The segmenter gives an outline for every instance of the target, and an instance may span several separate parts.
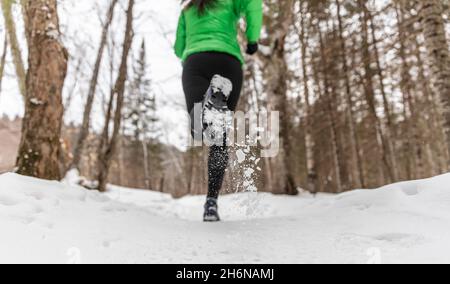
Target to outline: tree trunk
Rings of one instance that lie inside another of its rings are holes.
[[[62,91],[66,75],[68,55],[60,40],[59,21],[57,13],[57,0],[48,0],[44,1],[28,1],[25,10],[27,24],[25,28],[28,41],[29,54],[28,59],[29,68],[26,82],[27,92],[25,107],[25,115],[23,119],[22,134],[17,161],[17,172],[24,175],[51,180],[59,180],[61,176],[59,165],[60,142],[63,112],[62,97]]]
[[[371,54],[370,50],[369,37],[368,18],[365,6],[364,5],[361,0],[358,0],[364,11],[361,21],[362,29],[362,53],[364,69],[364,94],[368,105],[371,122],[376,131],[380,154],[382,161],[389,176],[390,181],[394,180],[394,175],[390,161],[389,153],[388,138],[383,129],[383,125],[377,113],[377,104],[374,87]]]
[[[313,123],[313,112],[311,104],[310,92],[308,84],[309,84],[309,80],[307,64],[307,38],[305,18],[305,12],[301,3],[301,16],[301,22],[299,34],[301,47],[301,60],[303,84],[304,95],[305,99],[305,103],[306,115],[304,116],[305,136],[305,150],[307,173],[307,190],[312,193],[317,193],[317,176],[314,153]]]
[[[99,154],[99,175],[98,179],[99,185],[99,190],[102,192],[106,191],[106,188],[109,171],[111,166],[111,162],[115,154],[119,133],[121,128],[122,116],[122,111],[124,100],[125,84],[127,79],[128,69],[128,56],[132,45],[133,35],[133,11],[135,0],[129,0],[128,4],[126,26],[121,62],[118,77],[113,91],[111,95],[111,100],[116,100],[116,107],[114,117],[113,133],[109,139],[108,130],[110,121],[108,116],[105,122],[105,127],[103,135],[103,142]]]
[[[196,148],[192,148],[190,149],[189,149],[186,156],[185,157],[185,164],[187,164],[186,171],[185,171],[187,175],[186,179],[187,193],[188,195],[192,194],[193,182],[196,175],[195,169],[195,165],[197,164]]]
[[[380,53],[377,44],[378,40],[376,36],[376,32],[375,27],[373,16],[366,6],[366,4],[362,4],[363,8],[364,16],[364,24],[370,23],[371,36],[372,38],[373,52],[376,65],[376,72],[378,76],[380,90],[383,100],[383,106],[385,114],[385,126],[386,130],[384,131],[385,147],[387,152],[387,156],[388,162],[390,166],[388,168],[390,177],[392,182],[398,181],[398,169],[395,149],[394,140],[394,136],[395,132],[394,128],[394,124],[391,107],[387,97],[386,89],[384,81],[384,73],[381,64],[380,57]]]
[[[351,85],[349,77],[349,67],[347,61],[347,48],[343,34],[344,30],[341,12],[341,5],[340,0],[336,0],[339,33],[339,37],[341,50],[341,58],[343,66],[343,75],[345,79],[345,90],[347,105],[347,115],[349,123],[349,138],[351,149],[353,172],[357,182],[356,186],[360,188],[366,188],[362,163],[362,158],[360,152],[360,144],[358,136],[355,129],[355,119],[354,106],[353,102],[352,97]]]
[[[400,87],[405,99],[405,108],[407,107],[409,111],[410,117],[407,117],[407,112],[405,112],[405,120],[407,127],[407,136],[411,138],[407,141],[410,151],[408,155],[412,161],[411,164],[415,170],[411,170],[408,179],[424,178],[423,155],[423,151],[421,143],[419,124],[419,118],[416,111],[416,103],[413,97],[412,89],[413,89],[409,63],[407,59],[407,34],[404,26],[406,22],[404,17],[403,8],[401,5],[397,5],[396,8],[397,26],[399,39],[398,39],[400,47],[398,52],[402,63],[401,66],[401,78]]]
[[[340,193],[347,189],[347,185],[343,182],[345,174],[345,166],[343,162],[342,154],[339,145],[338,140],[338,136],[336,108],[336,104],[335,102],[337,94],[335,92],[331,92],[330,89],[332,88],[328,73],[329,68],[327,55],[325,49],[324,41],[320,25],[320,23],[317,27],[319,38],[320,49],[322,70],[323,74],[324,90],[326,109],[326,113],[329,126],[330,130],[330,140],[332,148],[332,152],[333,162],[336,180],[336,192]],[[316,82],[319,84],[321,82]]]
[[[285,173],[284,178],[284,193],[290,195],[294,195],[298,194],[295,181],[291,156],[293,151],[292,144],[292,138],[289,106],[288,89],[288,75],[289,71],[285,56],[285,45],[289,29],[293,21],[294,0],[285,0],[277,8],[279,9],[275,24],[272,28],[276,33],[272,40],[272,47],[273,45],[272,55],[268,63],[265,74],[268,79],[268,87],[273,97],[273,102],[272,106],[274,111],[280,111],[280,128],[281,146],[284,151],[283,164]]]
[[[150,180],[150,171],[149,173],[150,167],[149,163],[148,144],[147,139],[144,137],[142,141],[143,154],[144,166],[144,177],[146,189],[151,189]]]
[[[90,118],[92,110],[95,97],[98,79],[104,51],[107,43],[107,39],[108,31],[114,17],[114,9],[119,0],[112,0],[108,10],[105,23],[102,31],[100,43],[94,68],[92,76],[90,83],[89,90],[86,103],[84,110],[83,119],[76,145],[75,145],[72,164],[70,168],[79,168],[79,165],[82,155],[85,141],[89,133],[90,122]]]
[[[3,49],[2,55],[0,61],[0,94],[1,96],[2,86],[2,82],[4,74],[4,71],[6,63],[6,58],[8,46],[8,41],[6,33],[5,35]]]
[[[443,127],[446,137],[446,143],[447,153],[450,153],[450,60],[449,47],[447,42],[446,33],[443,16],[443,6],[441,0],[421,0],[419,6],[419,11],[421,18],[421,23],[425,40],[425,44],[428,52],[428,58],[436,91],[440,96],[443,114]],[[447,170],[450,170],[450,159],[447,162]]]
[[[26,73],[22,57],[21,50],[17,37],[16,30],[16,25],[15,25],[12,13],[12,8],[13,0],[1,0],[1,7],[3,12],[3,16],[5,23],[5,27],[9,40],[9,44],[16,72],[17,79],[20,92],[23,98],[25,99],[27,90],[26,83]],[[24,22],[29,21],[26,18]],[[28,17],[26,15],[24,18]]]
[[[429,137],[429,141],[434,147],[435,151],[428,151],[431,153],[430,158],[430,162],[433,166],[433,170],[429,175],[435,175],[444,173],[447,170],[444,170],[446,162],[447,161],[445,144],[444,140],[445,140],[441,122],[440,109],[437,104],[437,100],[434,91],[430,88],[430,83],[425,74],[424,62],[421,54],[420,45],[416,36],[414,37],[415,45],[414,53],[419,69],[418,78],[422,93],[428,106],[426,109],[431,121],[431,127],[428,129],[430,133]]]

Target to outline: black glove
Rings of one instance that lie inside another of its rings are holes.
[[[246,53],[249,55],[253,55],[258,51],[259,47],[258,43],[248,43]]]

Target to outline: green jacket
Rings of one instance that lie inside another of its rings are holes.
[[[246,20],[247,26],[246,35],[248,42],[255,43],[259,41],[263,18],[263,0],[218,0],[216,5],[206,10],[204,14],[200,15],[195,7],[190,7],[184,10],[180,15],[175,46],[175,54],[184,61],[191,55],[196,53],[212,51],[228,53],[236,57],[244,64],[244,60],[238,40],[238,31],[239,21],[243,16]]]

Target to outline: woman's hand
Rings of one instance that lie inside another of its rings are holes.
[[[246,53],[249,55],[253,55],[258,51],[259,47],[258,43],[248,43]]]

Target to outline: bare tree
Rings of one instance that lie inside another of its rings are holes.
[[[17,161],[17,173],[45,179],[56,180],[61,178],[59,163],[60,143],[63,111],[62,98],[62,91],[66,75],[68,55],[60,40],[59,21],[57,11],[57,0],[52,0],[46,1],[28,1],[24,9],[26,18],[25,27],[29,51],[28,62],[29,67],[27,75],[26,88],[27,86],[25,109],[25,115],[23,119],[22,134]]]
[[[330,130],[330,138],[332,158],[333,162],[336,182],[336,192],[340,193],[341,192],[348,189],[346,184],[344,171],[345,167],[343,160],[341,148],[339,144],[338,122],[337,109],[337,96],[332,85],[330,77],[330,66],[327,52],[325,50],[324,37],[320,25],[320,20],[317,29],[319,37],[320,54],[323,77],[323,86],[324,92],[325,110]],[[320,84],[320,81],[315,83]]]
[[[160,149],[148,149],[151,148],[158,148],[153,146],[152,139],[155,139],[162,134],[158,129],[158,120],[156,114],[156,103],[154,91],[152,89],[152,81],[149,76],[149,70],[147,62],[146,47],[145,40],[142,41],[138,56],[133,63],[133,75],[128,86],[128,91],[125,102],[124,113],[124,125],[127,131],[133,133],[135,141],[141,144],[142,152],[137,151],[138,155],[136,159],[143,160],[143,173],[146,188],[150,188],[151,184],[151,177],[150,173],[151,167],[150,158],[156,158],[158,153],[154,153]]]
[[[5,35],[3,47],[3,51],[0,60],[0,94],[1,96],[2,86],[2,82],[4,74],[4,71],[6,63],[6,59],[8,47],[8,41],[6,33]]]
[[[347,104],[347,108],[346,109],[349,127],[349,131],[348,135],[350,143],[352,161],[353,165],[354,173],[356,181],[356,186],[363,188],[365,187],[365,182],[363,169],[362,164],[362,159],[360,149],[360,143],[359,138],[356,132],[356,128],[354,106],[352,95],[352,91],[351,82],[349,77],[350,73],[347,56],[348,50],[344,36],[344,28],[343,21],[341,13],[342,5],[339,0],[334,0],[337,8],[338,30],[339,41],[341,50],[340,51],[343,71],[343,75],[345,87],[345,96]]]
[[[368,21],[370,25],[371,36],[374,59],[376,67],[376,72],[378,79],[379,89],[382,95],[383,107],[385,114],[385,128],[386,130],[384,134],[385,140],[385,146],[389,161],[387,162],[390,164],[387,168],[390,177],[392,182],[398,180],[398,167],[396,157],[396,153],[394,145],[395,133],[393,117],[391,108],[386,89],[385,80],[385,75],[383,69],[381,65],[380,52],[378,46],[378,39],[376,35],[376,27],[374,22],[374,18],[371,11],[368,9],[367,4],[362,4],[362,8],[364,17],[365,24]]]
[[[26,73],[22,57],[21,49],[18,40],[16,31],[16,27],[12,13],[13,0],[1,0],[1,5],[3,13],[3,19],[4,17],[6,31],[9,39],[9,44],[16,72],[17,80],[21,95],[25,98],[26,94]]]
[[[98,51],[96,60],[93,71],[92,77],[90,83],[87,99],[84,110],[83,119],[78,138],[76,144],[74,148],[73,159],[72,163],[71,168],[78,168],[80,163],[83,151],[84,144],[89,132],[90,123],[92,110],[96,92],[98,79],[100,73],[100,69],[104,51],[106,46],[107,40],[108,31],[114,17],[114,10],[119,0],[112,0],[108,9],[105,23],[104,23],[101,35],[101,38]]]
[[[99,165],[99,177],[98,175],[99,190],[103,192],[106,190],[107,181],[112,160],[116,152],[118,137],[120,133],[122,120],[122,109],[124,101],[125,86],[128,72],[128,56],[132,45],[133,37],[133,12],[135,1],[133,0],[129,0],[126,14],[127,16],[125,32],[121,62],[118,75],[115,86],[111,93],[111,96],[105,121],[105,127],[102,135],[99,152],[99,157],[98,161]],[[114,100],[115,102],[115,109],[113,125],[113,131],[110,138],[109,131],[109,126],[112,113],[112,109]]]
[[[377,102],[374,84],[374,79],[372,65],[373,61],[372,60],[373,56],[370,50],[369,31],[368,22],[370,18],[366,7],[364,1],[358,0],[360,6],[363,14],[360,20],[362,28],[362,55],[364,70],[363,83],[364,93],[369,110],[371,122],[376,131],[377,138],[379,150],[384,166],[389,176],[389,180],[391,181],[395,180],[394,177],[393,167],[389,153],[390,153],[389,140],[391,136],[387,134],[383,125],[382,120],[377,110]],[[386,112],[386,101],[384,100],[384,106]],[[384,172],[379,173],[384,177]],[[390,116],[387,112],[386,117]]]
[[[313,111],[311,95],[312,95],[309,88],[309,80],[307,56],[308,41],[308,37],[306,21],[307,7],[303,2],[299,1],[300,5],[300,16],[299,39],[301,46],[301,62],[303,82],[303,87],[306,115],[304,116],[305,138],[305,150],[307,173],[307,189],[314,194],[317,190],[317,182],[316,163],[314,155],[314,150],[313,123]]]
[[[282,161],[285,173],[283,179],[284,193],[294,195],[298,193],[292,162],[291,155],[293,149],[293,145],[290,119],[292,112],[290,108],[288,93],[288,77],[289,71],[285,56],[286,56],[286,41],[292,24],[294,19],[294,7],[295,2],[292,0],[287,0],[279,3],[269,2],[268,4],[271,10],[267,16],[268,28],[270,31],[269,44],[272,49],[270,58],[265,58],[264,74],[266,82],[266,87],[268,92],[271,96],[270,106],[275,110],[280,112],[280,133],[284,155]]]
[[[423,33],[425,40],[425,45],[428,51],[428,59],[432,73],[431,75],[434,80],[434,85],[438,94],[439,94],[443,112],[443,125],[446,136],[447,151],[450,152],[450,57],[449,46],[447,40],[443,16],[443,8],[442,1],[438,0],[423,0],[419,2],[419,8]],[[447,168],[450,169],[450,160],[447,163]]]

